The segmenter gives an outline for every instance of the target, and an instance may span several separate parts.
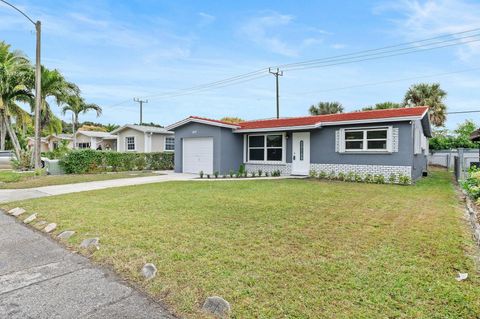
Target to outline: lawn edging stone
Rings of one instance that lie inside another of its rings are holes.
[[[21,215],[26,212],[26,210],[22,208],[18,207],[11,209],[8,213],[13,216],[17,217]]]
[[[75,231],[67,230],[68,231],[64,231],[57,236],[58,239],[65,239],[65,240],[69,238],[75,234]]]
[[[143,266],[141,271],[143,276],[148,280],[152,279],[156,276],[157,270],[157,269],[154,264],[150,263],[148,263]]]
[[[469,220],[472,227],[473,232],[473,236],[478,246],[480,246],[480,224],[478,221],[480,216],[477,210],[473,201],[467,193],[463,190],[462,191],[462,192],[465,196],[465,205]]]
[[[97,237],[93,238],[88,238],[83,240],[80,245],[80,248],[87,249],[94,247],[98,250],[99,248],[99,238]]]
[[[206,299],[202,307],[202,310],[215,316],[218,318],[225,319],[223,318],[228,318],[230,313],[231,309],[230,303],[221,297],[217,296],[211,296]]]
[[[24,218],[23,223],[28,224],[35,220],[37,217],[37,213],[35,213],[29,216],[25,219]]]
[[[51,223],[47,225],[43,230],[44,232],[49,233],[56,229],[57,225],[56,223]]]

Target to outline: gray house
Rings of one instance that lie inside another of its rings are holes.
[[[431,127],[427,107],[417,107],[323,115],[250,121],[234,124],[216,120],[192,116],[169,126],[167,130],[175,132],[175,172],[196,173],[203,171],[210,174],[217,171],[221,174],[227,173],[231,170],[237,171],[242,163],[248,171],[256,171],[260,169],[265,172],[279,171],[285,175],[308,175],[310,170],[340,173],[381,174],[388,178],[393,173],[409,176],[413,180],[420,178],[427,168],[428,139],[431,135]]]

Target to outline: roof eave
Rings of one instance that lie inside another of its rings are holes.
[[[166,128],[167,131],[170,131],[178,127],[182,126],[191,122],[209,125],[227,128],[234,129],[239,128],[239,126],[235,125],[226,124],[202,119],[194,118],[189,117],[185,119],[168,126]]]

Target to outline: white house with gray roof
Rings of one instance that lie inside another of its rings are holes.
[[[174,133],[169,131],[164,128],[142,125],[137,125],[127,124],[111,132],[111,134],[116,136],[117,151],[122,152],[143,152],[147,153],[152,152],[160,152],[169,151],[173,152],[175,148],[175,144]]]

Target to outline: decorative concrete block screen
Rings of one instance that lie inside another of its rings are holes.
[[[291,173],[291,163],[281,164],[255,164],[249,163],[244,165],[247,172],[258,172],[256,171],[261,170],[264,172],[272,173],[273,172],[279,170],[282,176],[283,175],[290,175]]]
[[[315,170],[317,173],[323,171],[328,174],[333,171],[337,175],[341,173],[347,174],[351,172],[359,174],[363,177],[368,174],[377,175],[383,175],[387,181],[391,174],[396,174],[398,179],[399,174],[407,176],[412,178],[412,170],[411,166],[401,166],[379,165],[366,165],[344,164],[311,164],[310,166],[311,170]]]

